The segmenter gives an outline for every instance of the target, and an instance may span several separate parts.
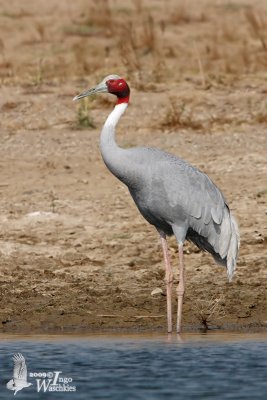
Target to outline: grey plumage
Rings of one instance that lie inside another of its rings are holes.
[[[120,148],[115,141],[114,124],[106,123],[101,134],[101,150],[104,161],[113,174],[128,186],[130,193],[143,217],[158,230],[168,235],[174,234],[180,244],[186,239],[194,243],[202,250],[209,252],[217,263],[226,266],[229,280],[232,279],[235,269],[239,246],[239,234],[236,222],[230,211],[227,203],[222,193],[208,176],[178,157],[158,149],[145,147],[125,149]]]

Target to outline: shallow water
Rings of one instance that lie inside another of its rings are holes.
[[[13,393],[6,388],[6,382],[11,379],[13,370],[12,355],[19,352],[25,357],[28,370],[28,381],[33,385],[19,391],[15,398],[24,399],[108,399],[117,400],[198,399],[263,399],[267,399],[267,334],[258,335],[254,334],[241,335],[230,333],[219,335],[207,333],[202,335],[190,334],[179,336],[173,335],[169,337],[148,335],[104,336],[36,336],[32,337],[10,336],[0,336],[0,364],[1,382],[0,399],[14,399]]]

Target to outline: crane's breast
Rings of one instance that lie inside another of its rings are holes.
[[[158,177],[154,177],[150,182],[147,181],[145,185],[137,189],[129,188],[130,193],[138,208],[143,217],[151,224],[168,235],[172,235],[173,233],[172,225],[174,222],[179,223],[180,226],[187,226],[187,217],[185,212],[178,202],[171,203],[162,180]]]
[[[130,192],[137,207],[141,214],[151,225],[155,226],[158,230],[162,231],[167,235],[173,235],[173,232],[171,224],[167,220],[162,213],[158,212],[157,208],[153,207],[154,206],[145,200],[147,199],[142,196],[140,196],[135,192],[133,193],[130,189]]]

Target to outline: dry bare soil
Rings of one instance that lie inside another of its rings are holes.
[[[1,112],[0,149],[1,180],[0,185],[0,300],[0,332],[19,332],[166,329],[164,273],[160,244],[155,229],[142,219],[125,187],[110,174],[103,164],[98,147],[99,130],[113,105],[113,99],[106,95],[77,105],[72,102],[73,96],[111,73],[117,73],[127,78],[132,88],[131,104],[118,129],[117,137],[121,146],[152,145],[174,153],[206,172],[223,191],[240,225],[241,247],[236,275],[232,283],[228,284],[224,268],[215,265],[211,257],[189,244],[185,245],[186,289],[184,308],[185,330],[199,327],[244,328],[263,329],[267,327],[267,258],[266,245],[267,181],[266,177],[267,87],[267,6],[265,0],[185,1],[104,1],[2,0],[0,6],[0,108]],[[172,237],[169,241],[176,286],[178,281],[178,259],[176,243]],[[155,288],[162,288],[162,293],[150,295]]]

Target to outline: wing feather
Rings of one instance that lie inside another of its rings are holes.
[[[138,178],[134,186],[129,185],[131,193],[141,193],[139,201],[146,204],[152,214],[154,213],[171,222],[179,222],[176,218],[180,218],[180,222],[184,221],[188,218],[192,217],[198,220],[200,225],[209,225],[212,220],[216,224],[221,224],[224,213],[224,208],[227,204],[223,195],[218,188],[207,175],[178,157],[160,150],[152,148],[133,148],[127,150],[132,161],[135,166],[135,173]]]
[[[14,380],[20,380],[27,381],[27,369],[25,361],[25,359],[20,352],[16,354],[14,354],[13,359],[14,365],[13,372],[13,376]]]
[[[163,162],[162,165],[161,174],[163,171],[164,185],[165,190],[169,203],[174,206],[179,204],[179,206],[183,208],[185,215],[195,218],[207,225],[213,220],[216,224],[220,224],[223,218],[224,208],[227,204],[221,192],[208,176],[192,166],[181,160],[177,160],[177,163],[166,163],[165,174],[163,170],[165,166]]]

